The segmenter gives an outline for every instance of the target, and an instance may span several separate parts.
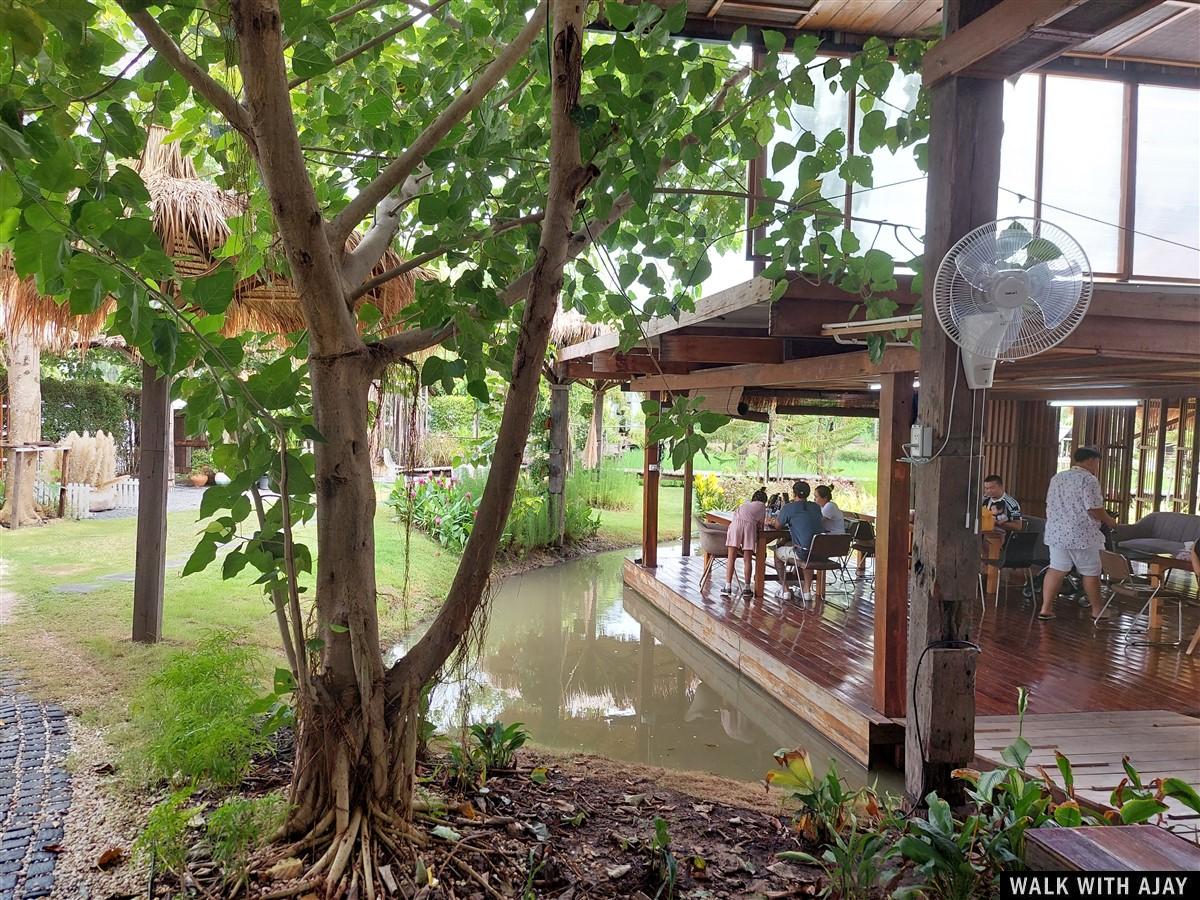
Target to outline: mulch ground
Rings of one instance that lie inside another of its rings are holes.
[[[436,757],[420,764],[424,802],[414,824],[429,840],[411,859],[392,861],[386,874],[396,891],[384,890],[380,896],[422,900],[491,900],[521,898],[653,900],[657,898],[784,898],[814,896],[820,887],[817,870],[778,861],[777,852],[802,848],[786,812],[762,788],[712,776],[635,766],[588,755],[561,756],[527,749],[518,754],[516,770],[490,773],[484,786],[462,789],[446,784],[444,762]],[[248,795],[285,787],[290,771],[290,740],[279,751],[260,760],[241,787]],[[261,873],[252,879],[250,897],[294,897],[311,900],[324,896],[299,880],[272,879]],[[669,884],[665,855],[654,850],[655,818],[665,821],[675,878]],[[204,860],[187,882],[213,897],[218,875]],[[169,878],[160,884],[160,895],[170,895],[179,885]]]

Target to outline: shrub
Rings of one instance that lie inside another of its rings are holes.
[[[454,552],[461,552],[472,530],[484,484],[483,478],[456,479],[451,476],[434,476],[395,485],[388,500],[399,522],[411,521],[443,547]],[[518,482],[511,511],[501,541],[501,550],[522,554],[551,545],[554,537],[548,514],[544,487],[524,473]],[[594,536],[600,524],[586,503],[568,491],[565,518],[567,540],[572,542]]]
[[[479,747],[479,752],[488,770],[505,769],[511,768],[517,750],[529,740],[529,733],[519,721],[506,726],[498,722],[476,724],[470,725],[470,734]]]
[[[214,632],[202,639],[194,649],[176,654],[158,675],[151,679],[134,703],[134,722],[143,739],[140,751],[147,774],[155,778],[173,778],[177,773],[188,779],[226,785],[235,783],[244,775],[254,754],[266,748],[267,740],[250,709],[260,693],[261,662],[257,650],[238,644],[232,632]]]
[[[187,832],[188,824],[195,814],[197,809],[186,805],[195,790],[191,786],[175,792],[154,806],[147,818],[146,827],[134,842],[133,851],[135,856],[154,869],[180,872],[186,861],[188,849]]]
[[[724,495],[717,475],[710,473],[694,475],[694,500],[698,513],[703,515],[712,510],[718,508],[724,504]]]
[[[615,511],[634,508],[640,500],[640,483],[635,474],[625,472],[615,466],[607,465],[595,470],[576,469],[570,474],[568,484],[568,493],[590,508]]]
[[[235,884],[245,878],[250,850],[267,840],[282,825],[287,808],[286,800],[279,793],[272,793],[256,798],[230,797],[208,816],[206,836],[213,858],[223,869],[228,883]]]

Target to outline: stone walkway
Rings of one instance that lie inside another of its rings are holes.
[[[71,801],[71,778],[63,764],[71,743],[65,711],[56,704],[41,703],[21,692],[19,682],[10,675],[0,674],[0,900],[48,897],[53,890],[57,855],[53,848],[63,840],[63,821]]]

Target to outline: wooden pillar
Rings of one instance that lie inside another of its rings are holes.
[[[171,430],[170,377],[158,374],[153,365],[143,361],[142,372],[138,517],[137,523],[132,637],[135,642],[156,643],[161,639],[165,572],[167,493],[173,470],[173,448],[169,444]]]
[[[565,538],[565,494],[569,446],[569,383],[552,383],[550,399],[550,447],[548,468],[549,494],[549,514],[556,545],[562,546]]]
[[[1155,451],[1155,464],[1153,486],[1153,504],[1151,512],[1162,511],[1164,473],[1168,425],[1171,401],[1165,397],[1159,400],[1159,413]]]
[[[874,624],[874,702],[876,710],[889,717],[897,718],[905,715],[907,686],[906,671],[909,577],[909,548],[908,544],[911,465],[898,460],[906,455],[903,445],[910,440],[914,398],[912,372],[882,375],[880,397]]]
[[[660,466],[659,461],[659,444],[650,439],[651,423],[651,414],[647,413],[644,442],[642,558],[642,565],[652,568],[657,566],[658,521]],[[660,397],[659,392],[651,392],[648,399],[659,409]]]
[[[694,455],[689,454],[685,462],[683,474],[683,501],[682,524],[682,556],[691,556],[692,533],[694,462]],[[688,437],[692,434],[689,428]]]
[[[957,349],[937,323],[932,292],[936,270],[950,247],[970,230],[996,218],[1003,118],[1002,81],[951,76],[930,87],[931,131],[929,138],[921,370],[920,422],[933,428],[936,458],[915,468],[916,517],[908,643],[908,676],[910,695],[906,732],[906,791],[911,799],[922,800],[934,789],[954,806],[963,799],[963,783],[950,776],[954,769],[972,763],[974,751],[976,655],[960,643],[971,637],[969,611],[977,596],[979,540],[967,523],[975,500],[964,495],[973,460],[970,454],[971,393],[963,383]],[[996,4],[998,0],[945,0],[943,14],[948,35]]]

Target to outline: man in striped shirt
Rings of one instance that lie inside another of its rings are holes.
[[[985,496],[984,502],[989,508],[995,518],[996,527],[1006,530],[1021,530],[1021,510],[1017,501],[1005,491],[1004,483],[998,474],[990,474],[984,479],[983,486]]]

